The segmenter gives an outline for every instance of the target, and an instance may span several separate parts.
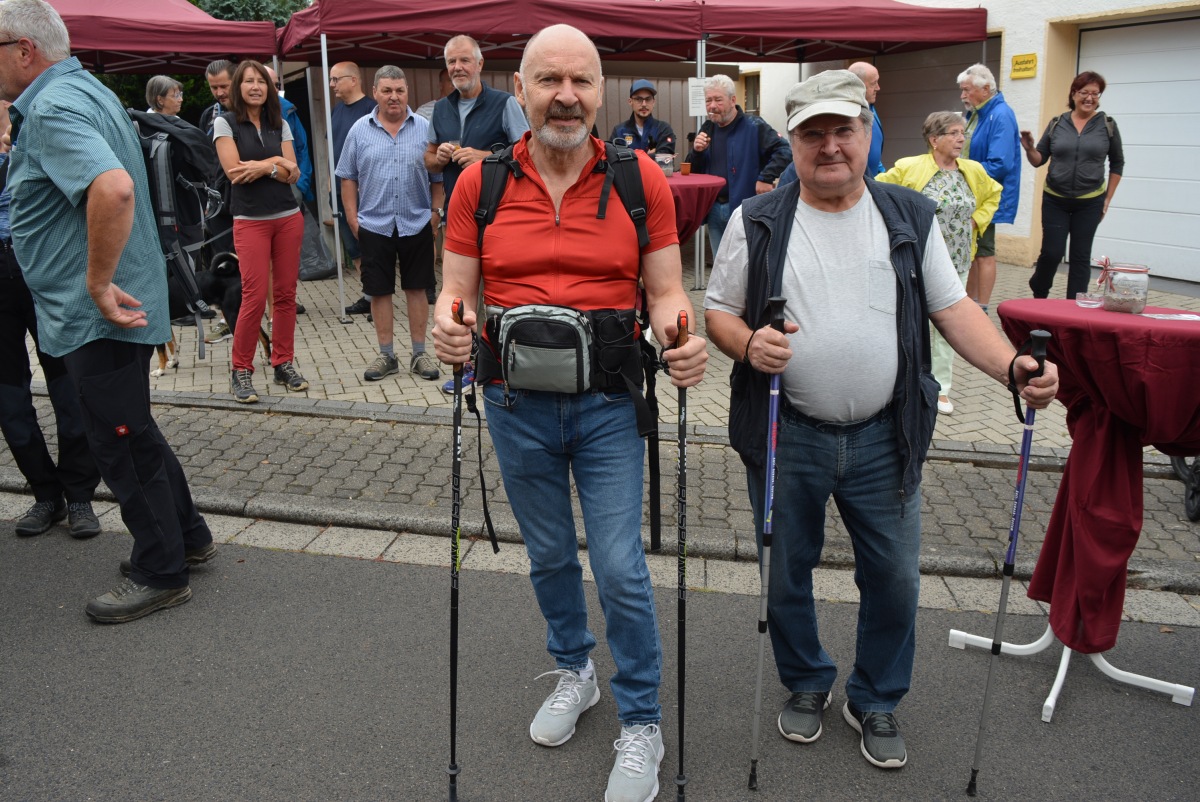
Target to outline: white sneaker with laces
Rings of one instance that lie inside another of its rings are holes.
[[[613,743],[617,754],[614,766],[610,774],[604,802],[650,802],[655,799],[659,791],[658,770],[664,754],[661,731],[658,724],[623,725],[620,738]]]
[[[581,678],[578,672],[567,669],[560,669],[542,674],[538,678],[553,675],[560,677],[555,691],[548,696],[531,723],[529,731],[533,741],[544,746],[557,747],[573,737],[576,723],[581,714],[599,701],[600,694],[594,669],[590,678],[586,680]]]

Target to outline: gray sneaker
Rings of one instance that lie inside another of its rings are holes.
[[[422,352],[419,354],[414,355],[411,362],[410,371],[428,380],[437,380],[440,376],[440,371],[438,367],[438,363],[429,352]]]
[[[556,690],[545,700],[528,729],[532,740],[544,746],[556,747],[568,741],[574,733],[576,723],[581,714],[599,701],[600,694],[594,669],[590,679],[583,680],[577,672],[565,668],[542,674],[538,678],[553,675],[559,676]]]
[[[235,401],[242,403],[256,403],[259,399],[252,382],[253,373],[249,370],[243,369],[234,369],[231,373],[231,388]]]
[[[903,767],[907,759],[906,747],[893,714],[880,712],[861,712],[847,700],[843,708],[843,717],[861,736],[860,748],[863,755],[871,764],[883,769],[891,769]]]
[[[657,796],[659,789],[658,772],[664,753],[661,731],[658,725],[652,723],[641,725],[627,725],[622,727],[621,736],[614,744],[617,755],[614,766],[610,773],[604,802],[650,802]]]
[[[299,373],[292,361],[286,361],[274,367],[274,383],[285,386],[288,391],[299,392],[309,389],[309,384],[305,378]]]
[[[126,578],[117,587],[89,602],[86,608],[86,614],[98,623],[122,623],[134,620],[157,611],[182,604],[188,601],[192,594],[189,586],[163,589],[136,584],[133,580]]]
[[[399,367],[398,360],[393,356],[389,357],[381,353],[376,358],[368,367],[364,373],[364,379],[368,381],[378,381],[389,375],[399,373]]]
[[[211,344],[223,341],[227,339],[231,338],[232,334],[229,326],[225,320],[221,320],[213,325],[208,336],[205,337],[205,342]]]
[[[823,712],[830,705],[831,692],[799,692],[793,694],[781,711],[778,717],[778,729],[785,738],[801,743],[812,743],[822,735],[822,720]]]

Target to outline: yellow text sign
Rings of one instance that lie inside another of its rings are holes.
[[[1015,79],[1036,77],[1037,72],[1037,54],[1022,54],[1012,56],[1011,78]]]

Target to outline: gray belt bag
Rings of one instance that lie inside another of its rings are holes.
[[[591,389],[594,347],[591,323],[587,313],[565,306],[534,304],[515,307],[505,310],[500,320],[498,349],[503,380],[509,388],[570,393],[580,393]]]

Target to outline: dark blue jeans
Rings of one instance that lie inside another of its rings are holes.
[[[891,712],[909,690],[915,646],[915,623],[919,591],[920,493],[901,501],[902,467],[889,410],[863,421],[841,424],[819,422],[784,404],[779,426],[768,611],[768,623],[780,680],[790,692],[830,692],[838,669],[820,643],[813,594],[812,571],[819,563],[824,540],[826,503],[832,496],[850,536],[855,556],[855,580],[860,596],[855,664],[846,684],[847,697],[862,711]],[[747,477],[761,555],[765,471],[748,471]]]
[[[1091,253],[1095,234],[1103,215],[1104,194],[1086,199],[1065,198],[1043,193],[1042,222],[1043,235],[1041,251],[1029,284],[1035,298],[1047,298],[1051,290],[1058,266],[1067,250],[1068,237],[1070,242],[1069,267],[1066,299],[1073,299],[1078,293],[1087,292],[1091,274]]]

